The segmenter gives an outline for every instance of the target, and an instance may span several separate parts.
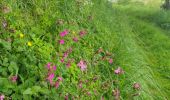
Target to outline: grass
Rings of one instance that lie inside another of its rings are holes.
[[[51,99],[53,100],[64,99],[67,94],[70,100],[72,98],[86,100],[97,100],[103,97],[107,100],[111,99],[115,99],[115,95],[111,92],[116,89],[120,89],[120,99],[137,100],[165,100],[169,98],[170,90],[169,80],[170,62],[170,43],[169,36],[170,32],[169,28],[170,16],[170,12],[161,10],[158,6],[160,4],[157,2],[150,6],[146,5],[138,5],[130,4],[126,5],[116,4],[112,5],[104,0],[95,0],[91,2],[68,0],[57,0],[59,1],[52,0],[48,1],[46,0],[34,1],[30,0],[24,1],[20,0],[12,1],[1,0],[0,5],[9,7],[12,12],[5,14],[0,12],[0,19],[1,23],[5,20],[8,24],[7,28],[1,27],[0,46],[2,48],[0,51],[0,68],[2,69],[0,72],[0,88],[0,95],[4,94],[7,99],[12,97],[14,100],[21,99],[29,100],[34,99]],[[47,76],[48,71],[44,67],[49,61],[57,65],[56,77],[60,76],[63,77],[63,81],[58,89],[52,87],[45,79]],[[65,64],[60,63],[61,56],[69,47],[73,47],[73,53],[69,55],[68,59],[74,59],[69,70],[66,68]],[[79,30],[85,30],[89,33],[85,36],[77,43],[72,42],[71,38],[78,35]],[[64,37],[65,43],[64,45],[59,45],[58,42],[60,40],[59,33],[65,29],[71,30],[68,36]],[[85,72],[82,72],[78,69],[77,64],[81,60],[86,60],[89,69]],[[99,60],[96,65],[95,63],[99,58],[104,56],[108,51],[112,55],[108,57],[113,59],[113,64],[110,64],[106,61]],[[126,72],[122,75],[115,75],[114,71],[119,66]],[[134,90],[132,85],[136,82],[141,84],[141,90]],[[17,83],[11,83],[10,77],[17,74],[18,78]],[[95,53],[100,48],[107,52],[96,55]],[[34,45],[30,47],[25,45],[29,40]],[[83,83],[83,89],[78,88],[78,84],[82,81]],[[61,18],[64,22],[63,25],[56,24]],[[22,33],[24,34],[24,38],[20,39],[18,35]],[[91,81],[95,76],[99,79],[95,82]],[[15,29],[15,34],[9,31]],[[132,96],[139,93],[139,96]],[[73,32],[74,30],[76,34],[74,36]],[[11,39],[12,42],[7,41]],[[95,95],[95,90],[97,91]]]

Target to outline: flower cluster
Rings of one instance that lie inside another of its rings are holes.
[[[54,87],[54,84],[57,89],[59,87],[59,83],[62,81],[62,77],[58,77],[58,79],[55,83],[54,80],[55,76],[55,72],[57,68],[55,65],[51,65],[53,64],[49,62],[46,66],[46,67],[48,70],[48,75],[47,79],[52,87],[53,85]]]

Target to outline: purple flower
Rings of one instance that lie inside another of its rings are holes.
[[[77,65],[80,67],[81,71],[85,71],[87,69],[87,65],[86,64],[82,59]]]
[[[59,61],[62,63],[64,63],[64,58],[63,58]]]
[[[52,85],[53,82],[52,81],[55,75],[53,74],[55,73],[51,73],[51,75],[50,73],[47,79],[50,83]]]
[[[134,83],[133,86],[133,88],[139,90],[141,87],[139,83]]]
[[[53,70],[55,71],[56,70],[56,66],[53,66]]]
[[[63,80],[62,77],[58,77],[58,80],[61,81]]]
[[[61,35],[59,36],[63,37],[69,33],[69,31],[67,30],[65,30],[59,34]]]
[[[110,65],[111,64],[113,63],[113,59],[111,57],[109,60]]]
[[[48,70],[49,68],[50,70],[51,63],[50,62],[46,65]]]
[[[4,100],[5,96],[4,95],[0,95],[0,100]]]
[[[66,100],[68,100],[68,95],[67,95],[63,98]]]
[[[16,82],[18,78],[17,76],[12,76],[11,79],[12,82]]]
[[[66,66],[68,69],[71,65],[71,62],[69,62],[71,61],[67,62]]]
[[[59,86],[59,82],[57,81],[56,81],[55,86],[56,90]]]
[[[73,40],[74,42],[78,42],[78,38],[74,37]]]
[[[123,74],[124,72],[119,66],[115,71],[114,69],[114,73],[120,75],[118,74]]]
[[[66,42],[63,40],[59,40],[60,45],[61,44],[64,44]]]
[[[65,58],[67,58],[69,53],[66,51],[63,56]]]
[[[79,33],[80,37],[83,37],[87,32],[85,30],[81,30]]]
[[[87,92],[87,95],[90,96],[92,94],[89,92]]]

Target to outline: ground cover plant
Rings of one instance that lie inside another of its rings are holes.
[[[168,100],[170,92],[169,78],[170,64],[170,38],[169,40],[170,29],[169,25],[170,19],[170,13],[160,8],[160,1],[152,3],[152,1],[146,4],[142,2],[128,2],[128,0],[121,0],[117,3],[113,3],[107,0],[0,0],[0,25],[1,23],[0,32],[0,100],[134,100]]]

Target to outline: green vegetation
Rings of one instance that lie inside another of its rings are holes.
[[[123,0],[117,3],[112,3],[105,0],[23,0],[0,0],[0,21],[1,25],[0,30],[0,99],[25,100],[74,100],[114,100],[165,100],[170,98],[170,38],[170,12],[160,8],[160,1],[152,3],[154,1],[145,0],[142,2]]]

